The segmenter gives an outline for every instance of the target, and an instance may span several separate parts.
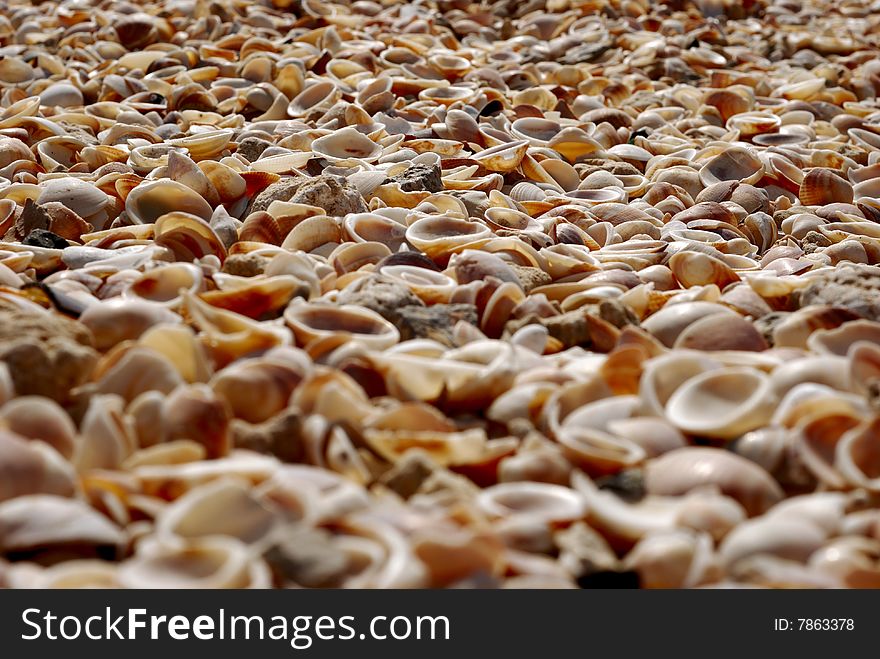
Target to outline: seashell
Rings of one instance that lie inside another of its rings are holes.
[[[305,374],[286,363],[274,363],[264,359],[252,359],[229,367],[215,375],[210,384],[213,390],[227,401],[234,416],[252,423],[262,423],[287,407],[288,401],[292,393],[302,380]]]
[[[511,133],[517,138],[521,140],[527,140],[532,146],[541,147],[546,146],[555,135],[560,132],[561,128],[559,123],[551,120],[535,117],[526,117],[515,120],[511,125],[510,128]]]
[[[276,316],[296,296],[304,292],[306,285],[292,275],[279,275],[274,277],[255,278],[238,283],[233,286],[200,294],[200,298],[214,307],[226,309],[250,318],[261,319]]]
[[[8,555],[30,556],[36,560],[44,559],[50,561],[69,556],[95,557],[101,555],[112,557],[118,554],[125,543],[125,534],[106,517],[83,502],[50,494],[34,494],[0,502],[0,551]]]
[[[128,588],[266,588],[270,582],[269,568],[262,560],[254,558],[249,546],[231,537],[215,536],[195,539],[172,545],[164,545],[157,541],[140,543],[136,555],[121,565],[117,574],[120,584]]]
[[[405,265],[387,265],[381,267],[380,272],[384,275],[403,283],[426,304],[445,303],[449,301],[458,285],[457,281],[445,275],[425,268]]]
[[[209,378],[211,369],[205,352],[192,330],[186,326],[174,324],[161,324],[152,327],[143,333],[138,340],[138,344],[144,347],[149,348],[163,356],[172,364],[185,382],[204,382]]]
[[[178,539],[195,540],[219,536],[233,538],[247,545],[257,545],[266,542],[276,525],[276,515],[250,493],[247,483],[233,479],[221,479],[192,489],[164,510],[157,521],[157,535],[170,543]]]
[[[491,172],[495,172],[506,173],[514,170],[519,166],[526,154],[529,144],[525,139],[519,141],[504,143],[481,151],[473,156],[474,160],[487,170]]]
[[[726,566],[731,566],[736,563],[755,555],[770,555],[805,563],[809,556],[824,544],[826,535],[818,526],[802,518],[777,518],[773,516],[763,516],[745,522],[734,529],[722,542],[719,548],[719,556]]]
[[[498,484],[484,490],[478,496],[477,503],[486,514],[498,517],[509,517],[515,515],[525,515],[546,523],[564,523],[583,518],[586,513],[586,506],[582,497],[572,490],[556,485],[541,483],[518,482]]]
[[[289,305],[284,313],[285,321],[293,331],[298,342],[304,347],[313,341],[332,336],[339,336],[360,341],[368,348],[381,350],[397,343],[400,337],[396,327],[374,312],[352,305],[335,306],[305,303]]]
[[[69,177],[47,180],[40,188],[39,193],[35,200],[39,206],[53,202],[59,202],[97,228],[102,228],[108,217],[107,208],[110,203],[110,198],[103,192],[95,186],[82,180]]]
[[[624,567],[638,572],[640,579],[640,586],[647,588],[687,588],[714,581],[722,572],[713,555],[712,539],[706,534],[698,534],[682,530],[672,530],[665,532],[651,533],[642,538],[624,559]]]
[[[69,497],[74,495],[76,488],[76,478],[72,468],[62,455],[48,444],[40,441],[30,441],[10,430],[2,429],[0,433],[0,468],[3,474],[2,485],[0,489],[0,502],[36,494],[56,495],[60,497]]]
[[[332,81],[322,81],[309,85],[293,98],[287,109],[288,116],[295,118],[304,116],[312,112],[325,108],[329,109],[341,96],[341,92]]]
[[[184,137],[168,140],[166,144],[185,149],[188,153],[190,158],[196,162],[217,156],[225,149],[230,142],[234,133],[233,129],[219,129],[206,131]]]
[[[339,162],[351,159],[363,160],[367,162],[374,162],[382,154],[382,147],[367,137],[355,128],[348,126],[312,141],[311,150],[332,162]]]
[[[720,260],[706,254],[695,252],[682,251],[675,254],[669,259],[668,266],[683,287],[702,286],[713,283],[723,290],[727,285],[740,280],[735,272]]]
[[[878,370],[880,351],[874,344],[866,342],[857,342],[851,348],[848,354],[849,365],[847,371],[849,382],[855,390],[863,392],[869,391],[880,372]]]
[[[811,334],[817,330],[836,328],[847,322],[859,318],[855,314],[843,308],[819,305],[812,305],[798,310],[785,318],[773,329],[773,342],[775,346],[807,348],[807,342]]]
[[[784,498],[782,490],[769,474],[757,465],[730,452],[719,449],[703,447],[688,447],[666,453],[649,461],[645,467],[645,487],[649,494],[664,496],[679,496],[707,485],[715,485],[726,495],[738,501],[751,518],[762,514]]]
[[[781,364],[771,372],[771,383],[777,397],[781,398],[797,385],[809,382],[826,385],[832,388],[844,391],[849,388],[848,362],[843,358],[830,355],[810,356]]]
[[[444,216],[429,216],[417,220],[409,225],[405,233],[406,239],[414,247],[435,259],[442,258],[465,248],[476,248],[488,241],[492,234],[491,230],[483,224]]]
[[[880,484],[878,467],[880,460],[877,449],[877,437],[878,427],[876,419],[872,419],[844,433],[836,444],[834,451],[834,465],[839,472],[847,482],[856,487],[863,487],[874,492]]]
[[[5,403],[0,409],[0,422],[12,433],[22,438],[43,441],[66,458],[71,458],[76,441],[76,427],[65,411],[53,400],[36,396],[21,396]]]
[[[372,213],[364,214],[348,214],[343,221],[343,225],[349,237],[356,242],[378,242],[387,246],[393,251],[398,250],[403,243],[406,231],[406,226],[384,216]]]
[[[155,221],[154,228],[156,244],[168,248],[179,261],[191,262],[209,255],[217,257],[221,262],[226,259],[226,249],[223,242],[210,226],[197,215],[184,212],[171,212],[160,215]]]
[[[758,182],[764,174],[764,166],[761,160],[750,150],[739,147],[730,147],[706,163],[700,170],[700,178],[706,186],[723,181],[739,181],[745,184],[753,184]]]
[[[342,233],[339,224],[332,218],[322,215],[307,218],[298,223],[287,235],[280,246],[287,250],[295,251],[312,252],[325,245],[335,245],[342,241]]]
[[[724,306],[713,302],[693,301],[667,306],[652,315],[642,323],[642,328],[654,336],[667,347],[671,347],[684,329],[700,319],[716,314],[723,314],[729,318],[737,318],[738,314]]]
[[[218,193],[220,202],[230,203],[240,199],[246,195],[248,186],[247,181],[237,172],[230,167],[221,162],[207,161],[199,161],[198,167],[205,175],[212,187]]]
[[[148,329],[162,323],[179,323],[181,319],[163,305],[145,300],[131,299],[112,299],[92,305],[84,311],[79,320],[91,331],[95,341],[95,347],[100,350],[108,350],[122,341],[136,339]]]
[[[730,317],[725,314],[711,314],[692,323],[681,332],[677,338],[674,345],[675,349],[752,351],[759,352],[765,350],[769,347],[766,341],[752,323],[740,317]]]
[[[829,169],[821,168],[814,168],[807,172],[801,183],[798,195],[803,205],[810,206],[815,205],[822,206],[834,203],[853,203],[853,186],[846,180]]]
[[[852,537],[844,537],[830,542],[811,556],[808,563],[810,568],[835,578],[838,584],[844,587],[861,588],[870,588],[876,581],[876,566],[874,560],[877,550],[875,541],[866,538]]]
[[[189,293],[183,293],[183,308],[193,325],[202,332],[200,339],[219,366],[223,366],[235,359],[259,354],[277,346],[289,344],[291,338],[288,330],[259,323],[240,314],[214,307]]]
[[[72,462],[80,472],[92,469],[109,469],[118,468],[128,456],[132,454],[136,448],[136,439],[129,421],[124,414],[124,402],[122,397],[112,394],[94,396],[90,399],[89,406],[82,421],[80,433],[81,439],[77,445]]]
[[[846,356],[852,346],[860,342],[880,343],[880,324],[866,320],[857,320],[847,322],[834,329],[820,329],[812,333],[807,340],[807,346],[815,352],[842,356]]]
[[[760,371],[749,367],[731,367],[704,372],[685,381],[670,397],[666,406],[666,417],[679,429],[692,434],[725,439],[731,439],[763,425],[770,419],[774,406],[770,379]]]
[[[204,198],[185,185],[175,181],[162,179],[154,182],[138,185],[128,196],[125,201],[125,211],[135,223],[144,224],[151,224],[156,222],[161,216],[173,214],[184,214],[199,217],[206,223],[211,217],[213,210]]]
[[[159,303],[170,308],[178,306],[180,302],[180,289],[192,292],[198,292],[203,285],[203,274],[201,269],[191,264],[179,263],[170,265],[163,266],[144,273],[132,282],[123,295],[130,297]]]

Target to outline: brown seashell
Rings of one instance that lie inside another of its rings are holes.
[[[801,183],[798,195],[802,204],[809,206],[822,206],[834,203],[853,203],[853,186],[845,179],[832,170],[823,168],[815,168],[808,171]]]
[[[739,276],[722,261],[706,254],[698,252],[683,251],[675,254],[669,259],[668,265],[677,279],[684,287],[689,288],[693,286],[704,286],[708,284],[714,284],[723,289],[728,285],[740,280]]]
[[[269,317],[276,317],[280,312],[295,296],[307,294],[307,287],[295,277],[290,275],[279,275],[266,278],[254,278],[234,287],[201,293],[199,297],[213,307],[229,310],[241,315],[256,319],[263,319]]]
[[[735,317],[719,314],[713,314],[691,324],[680,333],[674,344],[675,349],[717,350],[763,351],[769,347],[766,341],[752,323],[740,317]]]
[[[239,240],[246,241],[262,242],[274,245],[280,245],[286,236],[281,227],[274,217],[265,211],[257,211],[252,213],[245,219],[238,232]]]
[[[169,212],[158,217],[154,223],[155,240],[156,244],[166,247],[173,252],[177,260],[189,262],[196,260],[208,255],[216,256],[221,262],[226,259],[226,248],[222,241],[208,224],[197,216],[183,212]]]

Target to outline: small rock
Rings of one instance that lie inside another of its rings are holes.
[[[538,323],[547,328],[550,336],[559,341],[564,348],[579,346],[587,347],[599,352],[607,352],[613,349],[617,342],[620,332],[617,328],[601,318],[588,313],[583,309],[577,309],[563,314],[544,318],[531,314],[524,317],[508,321],[505,327],[504,336],[510,336],[522,327],[529,324]]]
[[[643,473],[640,469],[626,469],[615,474],[598,478],[595,483],[600,489],[612,492],[622,499],[631,503],[635,503],[643,499],[646,493],[645,489]]]
[[[483,219],[485,212],[490,206],[487,194],[481,191],[469,190],[457,191],[459,190],[451,190],[446,193],[459,199],[464,203],[469,216]]]
[[[538,268],[513,264],[509,264],[520,284],[526,294],[530,293],[535,288],[552,283],[552,278],[545,272]]]
[[[403,456],[389,471],[382,475],[379,481],[405,499],[407,499],[417,492],[424,482],[438,467],[428,455],[420,451],[408,451]]]
[[[271,185],[257,195],[251,203],[245,215],[258,211],[265,211],[274,200],[313,205],[324,209],[328,216],[338,217],[353,213],[363,213],[369,210],[358,190],[346,182],[343,178],[329,175],[323,175],[315,177],[292,177],[284,178]]]
[[[619,566],[619,560],[614,552],[602,535],[583,522],[577,522],[567,528],[556,533],[554,540],[559,548],[560,563],[574,575],[581,577],[607,571],[617,570]]]
[[[239,238],[238,233],[241,222],[231,217],[225,210],[223,206],[219,206],[215,211],[210,219],[209,224],[228,250]]]
[[[47,202],[38,207],[48,215],[49,221],[48,229],[54,233],[69,241],[80,241],[83,233],[88,233],[94,230],[92,226],[76,213],[59,202]]]
[[[613,175],[636,175],[641,173],[636,167],[626,162],[622,162],[602,160],[588,160],[583,160],[584,164],[579,164],[576,168],[580,174],[582,179],[598,171],[602,171],[607,172]]]
[[[259,158],[262,153],[269,147],[273,146],[271,142],[255,137],[247,137],[238,143],[237,152],[252,163]]]
[[[289,407],[261,424],[251,424],[240,419],[234,419],[231,424],[232,440],[234,448],[245,449],[274,456],[285,462],[294,463],[303,461],[305,454],[305,448],[302,433],[302,415],[298,409]]]
[[[753,323],[754,327],[762,336],[767,343],[772,346],[774,344],[773,339],[774,332],[777,326],[790,316],[792,312],[780,311],[774,311],[756,319]]]
[[[799,298],[800,307],[816,304],[829,305],[847,308],[864,318],[871,320],[880,320],[880,267],[858,264],[851,265],[839,265],[835,269],[812,278],[807,286],[800,291]]]
[[[22,242],[25,245],[47,248],[59,249],[63,249],[69,246],[69,242],[60,236],[48,230],[36,228],[30,231]]]
[[[397,326],[401,321],[401,308],[424,306],[422,302],[407,286],[390,278],[379,275],[372,275],[361,279],[341,291],[337,299],[339,304],[350,304],[362,306],[376,312]]]
[[[457,322],[464,321],[476,326],[479,322],[476,307],[471,304],[456,303],[458,304],[437,304],[429,306],[418,306],[412,305],[398,308],[398,319],[396,323],[401,335],[401,341],[416,338],[425,338],[434,340],[451,347],[455,346],[453,334],[453,329]]]
[[[307,588],[338,587],[349,569],[349,558],[346,552],[335,543],[331,534],[322,529],[292,526],[282,539],[264,554],[265,559],[281,582],[293,583]]]
[[[416,164],[409,167],[403,172],[387,180],[386,183],[396,183],[400,184],[402,190],[407,192],[414,191],[418,191],[439,192],[444,190],[444,186],[441,178],[441,172],[439,166],[431,166]]]
[[[817,231],[809,231],[802,240],[802,248],[805,254],[810,254],[816,251],[817,249],[831,246],[832,242],[825,236]]]
[[[35,229],[47,230],[49,228],[50,220],[48,213],[39,206],[31,199],[27,199],[23,208],[4,238],[8,241],[22,240],[30,234]]]
[[[612,325],[620,329],[628,325],[638,326],[640,321],[630,307],[615,299],[602,300],[598,305],[598,316]]]
[[[14,383],[16,392],[20,395],[40,395],[49,397],[63,404],[71,397],[71,390],[87,380],[96,364],[98,355],[94,349],[92,335],[83,324],[56,313],[34,314],[15,309],[0,307],[0,361],[6,362]]]
[[[263,274],[270,260],[269,258],[255,253],[248,253],[244,254],[234,254],[226,258],[221,269],[225,273],[245,277],[254,277]]]

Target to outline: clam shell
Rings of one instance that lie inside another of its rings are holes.
[[[686,381],[672,394],[666,406],[666,417],[681,430],[692,434],[725,439],[731,439],[765,424],[772,415],[774,404],[770,379],[760,371],[746,366],[712,370],[698,375]]]
[[[165,179],[139,185],[127,196],[125,203],[125,209],[130,218],[137,223],[144,224],[153,224],[162,216],[172,213],[178,213],[194,215],[207,222],[214,211],[205,199],[188,187],[175,181]]]

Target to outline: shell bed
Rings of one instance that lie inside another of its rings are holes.
[[[11,587],[323,588],[460,587],[880,587],[880,42],[880,12],[865,0],[464,0],[320,2],[316,0],[2,1],[0,18],[0,585]]]

